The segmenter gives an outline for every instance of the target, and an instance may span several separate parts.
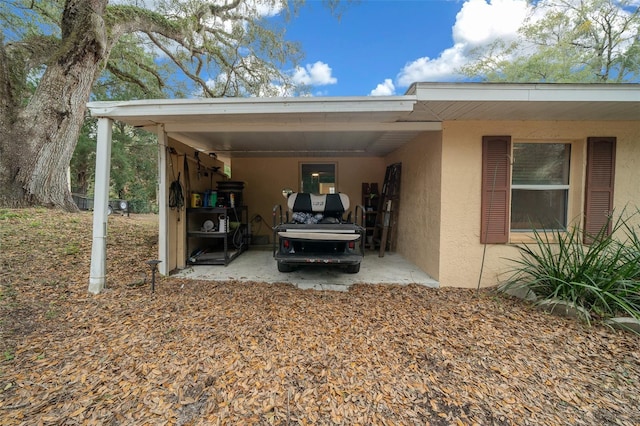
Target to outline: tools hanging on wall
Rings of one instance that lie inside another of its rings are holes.
[[[180,180],[181,176],[181,172],[179,170],[176,177],[174,166],[174,155],[177,161],[179,157],[177,152],[173,147],[168,147],[167,151],[170,157],[170,164],[173,180],[170,185],[169,188],[168,204],[170,209],[175,209],[179,211],[185,206],[185,199],[183,187]]]

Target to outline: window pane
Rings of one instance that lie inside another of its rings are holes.
[[[537,229],[539,230],[566,229],[568,190],[564,189],[560,190],[531,190],[513,189],[512,195],[511,230],[526,230]]]
[[[301,166],[301,186],[300,191],[310,193],[321,194],[336,193],[336,167],[335,163],[303,163]]]
[[[513,161],[514,159],[512,182],[515,185],[569,185],[569,170],[570,144],[528,143],[515,143],[513,151]]]

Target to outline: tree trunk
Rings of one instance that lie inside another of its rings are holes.
[[[21,207],[33,205],[41,205],[60,208],[70,211],[77,210],[69,189],[67,172],[85,116],[86,106],[94,82],[103,69],[108,53],[102,14],[107,0],[67,0],[62,22],[62,37],[59,50],[47,66],[36,91],[25,108],[8,124],[1,121],[0,128],[7,137],[3,140],[0,161],[0,205],[7,207]]]

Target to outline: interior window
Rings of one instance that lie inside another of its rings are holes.
[[[336,164],[334,163],[301,163],[300,176],[301,176],[300,185],[300,191],[305,192],[319,194],[330,194],[337,193]]]
[[[513,148],[511,214],[511,231],[551,230],[566,229],[568,212],[570,154],[571,144],[557,143],[514,143]]]

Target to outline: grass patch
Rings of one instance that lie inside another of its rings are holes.
[[[2,283],[2,285],[0,285],[0,301],[6,300],[9,299],[15,300],[17,296],[17,292],[12,283],[6,282],[8,283]]]
[[[0,209],[0,220],[7,220],[22,217],[21,213],[20,213],[16,211],[5,209]]]
[[[64,253],[67,255],[75,255],[79,253],[80,249],[77,243],[70,243],[65,246]]]
[[[15,358],[15,354],[10,350],[4,350],[2,356],[3,354],[3,361],[7,362],[11,361]]]

